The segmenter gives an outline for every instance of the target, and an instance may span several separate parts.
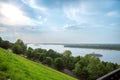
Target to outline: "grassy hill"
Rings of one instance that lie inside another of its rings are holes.
[[[13,53],[6,50],[0,48],[0,80],[4,80],[8,79],[13,80],[78,80],[72,77],[62,73],[53,69],[43,65],[29,60],[22,57],[18,55],[14,54]]]

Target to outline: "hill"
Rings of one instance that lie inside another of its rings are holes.
[[[78,80],[74,78],[65,74],[60,72],[48,67],[43,65],[39,63],[37,63],[22,57],[11,52],[0,48],[0,80],[7,80],[5,79],[14,80]]]

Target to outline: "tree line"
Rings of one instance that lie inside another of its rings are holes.
[[[115,50],[120,50],[120,44],[64,44],[64,47],[68,47],[81,48],[89,48],[98,49],[102,49]]]
[[[1,37],[0,38],[0,47],[5,48],[3,49],[8,49],[10,50],[16,54],[22,55],[27,58],[31,60],[39,62],[52,68],[56,69],[60,71],[64,71],[62,70],[66,69],[72,72],[78,79],[87,80],[94,80],[114,70],[118,68],[120,68],[120,64],[119,66],[117,63],[106,62],[102,61],[101,62],[99,58],[94,56],[89,55],[83,56],[85,57],[79,56],[72,56],[72,55],[71,51],[67,50],[66,50],[62,53],[57,52],[51,49],[48,50],[39,48],[38,49],[34,49],[30,47],[27,47],[27,46],[23,41],[19,39],[14,43],[12,43],[8,41],[4,40],[3,41]]]

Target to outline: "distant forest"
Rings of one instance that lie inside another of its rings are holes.
[[[64,47],[68,47],[81,48],[90,48],[99,49],[103,49],[116,50],[120,50],[120,44],[64,44]]]

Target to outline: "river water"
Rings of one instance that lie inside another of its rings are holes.
[[[31,47],[34,49],[38,48],[47,49],[47,50],[52,49],[60,53],[62,53],[66,50],[70,50],[71,51],[73,56],[79,56],[77,55],[84,56],[87,54],[92,53],[102,54],[104,56],[100,57],[100,60],[108,62],[111,62],[120,64],[120,51],[115,50],[111,50],[99,49],[94,49],[82,48],[78,48],[64,47],[64,45],[50,45],[36,44],[29,44],[26,46]]]

